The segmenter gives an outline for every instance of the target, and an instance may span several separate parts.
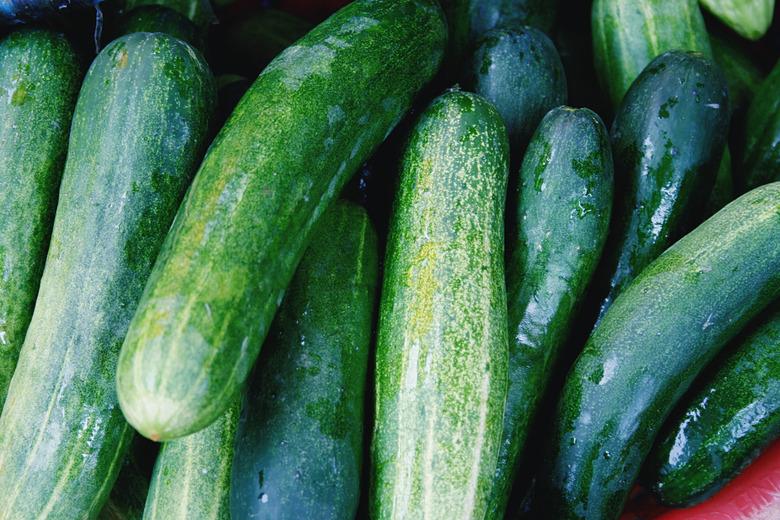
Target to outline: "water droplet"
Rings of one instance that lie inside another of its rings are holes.
[[[604,451],[603,455],[606,460],[607,458],[607,460],[611,458],[611,455],[609,451]]]
[[[259,496],[260,502],[263,503],[267,503],[268,501],[268,495],[265,493],[261,493]]]

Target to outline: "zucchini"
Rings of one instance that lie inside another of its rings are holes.
[[[749,107],[746,119],[744,136],[743,153],[741,160],[741,171],[744,177],[737,179],[742,189],[750,189],[765,183],[780,179],[780,62],[779,60],[770,73],[762,83]]]
[[[740,35],[751,40],[758,40],[766,33],[772,22],[775,4],[775,0],[700,0],[701,4],[714,15]]]
[[[169,34],[184,41],[201,50],[205,47],[204,39],[194,24],[184,16],[171,8],[157,5],[143,5],[133,9],[123,16],[118,29],[118,35],[122,35],[137,32],[160,32]]]
[[[507,266],[509,342],[509,383],[499,461],[493,483],[488,518],[502,519],[528,429],[535,415],[558,355],[568,337],[577,305],[582,299],[602,252],[609,225],[613,191],[613,167],[608,134],[601,119],[590,110],[561,107],[552,110],[543,118],[530,143],[520,172],[519,203],[517,207],[518,239],[511,246],[511,259]]]
[[[567,378],[559,402],[551,434],[540,496],[546,497],[542,517],[560,519],[616,519],[660,427],[698,373],[745,324],[780,294],[780,250],[775,246],[780,227],[780,183],[774,183],[745,194],[678,241],[639,274],[620,295],[593,332]]]
[[[508,138],[500,114],[487,100],[469,92],[450,91],[433,101],[413,128],[401,165],[400,184],[388,239],[377,343],[375,421],[372,448],[373,469],[370,517],[378,520],[423,518],[428,519],[483,518],[497,461],[507,381],[507,324],[503,250],[504,232],[503,218],[508,168]]]
[[[734,349],[717,367],[717,371],[710,371],[707,379],[679,415],[674,418],[649,458],[649,484],[664,503],[674,505],[690,505],[714,494],[758,456],[761,451],[780,435],[780,325],[780,313],[776,308],[764,316],[757,327],[748,335],[735,342]]]
[[[468,4],[469,28],[472,42],[476,40],[491,29],[504,27],[528,25],[535,27],[544,32],[550,34],[554,25],[558,10],[558,0],[467,0]]]
[[[360,495],[366,377],[375,306],[378,269],[378,239],[364,209],[350,203],[338,202],[323,214],[310,244],[289,287],[251,381],[236,440],[231,497],[232,518],[273,519],[291,519],[309,518],[330,519],[355,518]]]
[[[0,167],[0,240],[0,263],[3,267],[0,279],[0,411],[3,404],[33,310],[43,268],[56,206],[57,193],[67,148],[68,132],[81,78],[80,66],[74,50],[63,35],[43,30],[17,30],[0,40]]]
[[[0,519],[94,517],[100,510],[117,475],[133,433],[118,407],[114,379],[119,349],[153,263],[194,170],[203,144],[214,95],[213,81],[203,60],[189,45],[162,33],[135,33],[111,42],[95,59],[82,85],[74,115],[67,157],[47,259],[34,312],[0,420],[0,492],[3,504]]]
[[[617,296],[630,281],[701,216],[713,187],[726,140],[729,119],[727,85],[716,65],[698,53],[670,51],[653,60],[636,80],[622,102],[612,128],[613,151],[617,183],[616,192],[622,194],[617,203],[608,255],[603,266],[609,285],[600,308],[600,318]]]
[[[275,59],[255,81],[211,146],[168,237],[132,323],[120,356],[117,378],[119,399],[126,417],[147,438],[167,440],[195,432],[211,423],[225,410],[245,380],[257,356],[273,316],[308,241],[314,224],[343,186],[407,111],[416,92],[434,75],[441,61],[446,39],[446,23],[435,0],[357,0],[343,8]]]

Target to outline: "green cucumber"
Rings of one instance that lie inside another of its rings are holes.
[[[200,520],[230,520],[229,504],[234,440],[241,405],[238,399],[223,415],[206,428],[194,434],[179,439],[164,443],[157,458],[143,514],[143,520],[195,519]]]
[[[681,413],[672,420],[667,431],[649,457],[649,483],[663,503],[674,505],[689,505],[707,498],[719,490],[732,478],[752,461],[766,446],[780,435],[780,336],[780,313],[776,308],[764,316],[757,327],[747,336],[735,342],[734,349],[717,367],[717,372],[710,371],[707,379]]]
[[[670,51],[653,60],[636,80],[624,98],[613,125],[612,134],[617,193],[621,194],[617,204],[608,255],[602,268],[609,280],[606,294],[599,311],[600,318],[630,280],[662,252],[701,216],[713,187],[726,140],[729,119],[727,86],[721,73],[715,64],[698,53]]]
[[[435,0],[357,0],[343,8],[277,57],[255,81],[211,146],[166,241],[122,348],[117,374],[118,394],[126,418],[146,437],[166,440],[192,433],[208,425],[224,411],[243,384],[257,356],[273,316],[307,244],[313,225],[346,183],[406,112],[416,92],[433,77],[442,59],[446,36],[445,17]]]
[[[744,142],[742,146],[741,169],[743,177],[737,179],[740,187],[744,189],[750,189],[765,183],[780,179],[780,62],[779,60],[770,73],[761,84],[749,107],[745,123]]]
[[[375,520],[423,518],[427,519],[484,518],[498,454],[507,381],[507,324],[504,272],[504,211],[508,166],[508,138],[500,114],[487,100],[471,93],[451,91],[434,100],[413,128],[401,165],[400,187],[396,196],[386,256],[377,345],[375,422],[372,447],[373,461],[371,515]]]
[[[751,40],[758,40],[767,32],[772,22],[775,4],[775,0],[700,0],[701,4],[714,15],[740,35]]]
[[[135,33],[111,42],[95,59],[83,83],[74,114],[69,145],[49,251],[34,312],[0,421],[0,473],[1,519],[94,517],[100,511],[120,468],[133,433],[118,407],[114,378],[119,350],[150,270],[197,163],[202,148],[214,95],[213,80],[202,58],[187,44],[162,33]]]
[[[556,19],[558,8],[558,0],[467,0],[469,20],[468,24],[472,42],[479,38],[484,34],[492,29],[501,27],[530,25],[550,34]]]
[[[201,50],[204,48],[204,39],[194,24],[186,17],[171,8],[157,5],[143,5],[133,9],[123,16],[118,29],[118,35],[122,35],[137,32],[160,32],[169,34],[180,39]]]
[[[613,108],[617,108],[628,89],[644,68],[658,55],[671,50],[699,51],[711,58],[712,53],[703,18],[696,0],[593,0],[591,19],[595,68],[601,85],[611,100]]]
[[[291,519],[309,518],[330,519],[355,518],[360,494],[366,378],[375,307],[378,270],[378,239],[364,209],[351,203],[339,202],[326,211],[317,226],[315,234],[288,289],[252,378],[236,439],[231,497],[232,518],[273,519]]]
[[[81,77],[81,71],[76,54],[63,35],[47,31],[22,29],[11,33],[0,41],[0,170],[0,260],[2,274],[0,281],[0,411],[3,405],[33,310],[49,241],[58,189],[67,147],[68,133]]]
[[[730,105],[733,113],[746,109],[759,87],[764,77],[763,73],[759,67],[743,49],[729,40],[711,33],[710,40],[712,49],[715,60],[723,72],[728,84]]]
[[[546,387],[559,352],[567,339],[577,305],[581,300],[600,258],[609,226],[613,192],[613,167],[608,134],[601,119],[590,110],[561,107],[552,110],[544,117],[530,143],[522,165],[517,209],[518,239],[511,246],[511,259],[507,266],[509,342],[509,382],[501,448],[492,490],[488,518],[503,518],[525,438]]]
[[[616,519],[662,424],[698,373],[744,325],[780,294],[780,250],[775,243],[780,230],[780,183],[774,183],[744,194],[677,242],[640,273],[621,294],[592,333],[564,384],[549,442],[540,495],[545,498],[541,517],[557,519]]]

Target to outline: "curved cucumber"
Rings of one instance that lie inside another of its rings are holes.
[[[289,287],[251,381],[236,441],[230,509],[234,518],[293,520],[303,518],[334,519],[355,518],[360,495],[366,377],[375,306],[378,269],[378,240],[364,209],[350,203],[339,202],[326,211]]]
[[[673,245],[639,274],[618,298],[595,329],[568,376],[558,406],[543,481],[544,517],[559,519],[616,519],[661,425],[698,373],[743,326],[780,294],[780,250],[775,246],[780,227],[780,182],[759,188],[739,198]]]
[[[750,189],[765,183],[780,179],[780,60],[761,84],[748,110],[746,118],[744,137],[743,154],[741,162],[743,178],[737,179],[743,189]]]
[[[143,5],[133,9],[123,16],[118,31],[118,36],[135,32],[162,32],[180,39],[201,50],[205,47],[203,38],[193,23],[183,15],[170,8],[157,5]]]
[[[81,71],[76,54],[63,35],[43,30],[18,30],[0,40],[0,165],[0,261],[3,270],[0,279],[0,411],[3,404],[33,310],[43,268],[56,206],[56,199],[67,147],[68,133],[81,77]]]
[[[742,36],[751,40],[758,40],[767,32],[772,22],[775,6],[775,0],[700,0],[701,4],[714,15]]]
[[[483,518],[497,461],[507,381],[506,301],[503,258],[503,218],[507,179],[508,139],[500,115],[488,101],[471,93],[451,91],[436,99],[421,116],[412,132],[402,161],[400,182],[388,243],[377,345],[376,376],[376,413],[372,451],[373,463],[371,517],[378,520],[423,518],[428,519]]]
[[[603,267],[608,273],[609,289],[600,309],[600,318],[624,287],[701,215],[713,187],[726,140],[729,119],[727,86],[716,64],[697,53],[671,51],[660,56],[649,64],[627,93],[616,116],[612,130],[613,150],[616,175],[616,192],[623,195],[617,204],[609,254]]]
[[[36,305],[0,421],[0,494],[3,498],[0,519],[93,517],[99,512],[119,471],[132,431],[119,410],[114,381],[118,352],[156,255],[169,228],[200,154],[214,97],[213,81],[204,62],[188,44],[164,34],[136,33],[111,42],[94,61],[83,83],[74,114],[68,153],[50,245]]]
[[[491,497],[488,518],[503,518],[507,502],[528,428],[547,385],[557,355],[567,338],[577,305],[581,300],[601,255],[609,224],[613,191],[613,167],[608,134],[601,119],[590,110],[562,107],[551,110],[543,119],[532,139],[525,156],[520,174],[521,182],[517,211],[518,239],[511,247],[511,259],[507,266],[509,342],[509,382],[502,441]]]
[[[409,107],[415,93],[434,75],[442,58],[446,37],[444,16],[435,0],[356,0],[332,16],[274,60],[247,92],[210,148],[169,235],[130,328],[120,358],[117,376],[119,399],[126,417],[142,434],[153,439],[171,439],[197,431],[216,419],[231,402],[253,365],[271,321],[317,221],[344,184],[388,134]]]

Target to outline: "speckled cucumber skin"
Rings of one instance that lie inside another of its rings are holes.
[[[673,245],[639,274],[617,299],[592,334],[568,376],[558,406],[540,493],[545,499],[538,518],[608,520],[617,518],[662,423],[699,372],[740,329],[780,294],[780,251],[775,244],[780,228],[780,182],[759,188],[737,199]]]
[[[708,379],[700,388],[683,411],[671,421],[670,425],[649,458],[648,482],[662,502],[672,505],[689,505],[704,500],[718,491],[740,471],[756,458],[763,449],[780,435],[780,321],[780,312],[775,308],[745,337],[734,342],[733,350],[717,367],[717,371],[709,370]]]
[[[625,96],[612,127],[612,140],[616,179],[616,192],[622,195],[617,201],[608,255],[603,266],[609,278],[607,294],[601,305],[599,317],[603,315],[626,284],[673,242],[684,229],[700,218],[713,187],[726,140],[729,118],[727,86],[721,73],[715,64],[698,53],[671,51],[661,55],[648,65]]]
[[[378,272],[378,243],[376,234],[364,209],[348,202],[338,202],[323,214],[280,308],[250,384],[236,440],[231,499],[232,518],[287,520],[310,518],[325,520],[355,518],[360,496],[366,378],[377,294]]]
[[[255,81],[212,144],[167,239],[130,328],[120,358],[117,380],[120,403],[127,419],[147,438],[168,440],[205,428],[224,411],[249,373],[316,221],[346,182],[403,116],[416,92],[432,78],[440,63],[446,41],[445,17],[435,0],[358,0],[343,8],[274,60]]]
[[[33,310],[43,268],[56,206],[57,192],[64,163],[71,119],[82,74],[75,52],[63,35],[43,30],[18,30],[0,40],[0,165],[0,263],[3,271],[0,280],[0,411],[3,406],[7,391]]]
[[[724,23],[729,26],[742,36],[751,40],[757,40],[765,34],[771,25],[775,8],[775,0],[700,0],[701,4]]]
[[[206,428],[192,435],[164,443],[157,458],[143,514],[143,520],[230,520],[230,487],[235,435],[240,409],[240,401],[238,398],[222,416]]]
[[[159,5],[143,5],[133,9],[124,15],[120,23],[118,35],[122,35],[137,32],[160,32],[168,34],[180,39],[201,50],[204,48],[204,40],[194,24],[186,17],[173,9]]]
[[[26,518],[92,518],[99,512],[111,488],[132,435],[117,403],[114,378],[119,349],[155,258],[193,172],[201,150],[214,95],[213,81],[203,59],[187,44],[163,34],[137,33],[113,41],[94,61],[84,81],[74,113],[69,146],[50,245],[36,305],[0,421],[0,494],[3,498],[0,516],[3,520]]]
[[[552,110],[544,117],[530,143],[520,172],[519,203],[517,207],[518,239],[510,245],[511,255],[507,267],[509,342],[509,366],[508,391],[501,447],[491,495],[487,519],[503,519],[518,461],[530,425],[546,387],[559,352],[567,339],[577,306],[583,296],[601,256],[609,226],[613,194],[613,167],[608,133],[601,119],[590,110],[561,107]]]
[[[761,84],[748,110],[745,126],[743,153],[741,164],[741,170],[742,178],[737,179],[740,186],[744,189],[751,189],[762,184],[780,179],[780,60]]]
[[[414,127],[401,163],[400,185],[396,198],[388,241],[377,345],[376,374],[376,407],[372,451],[372,518],[379,519],[483,519],[498,456],[507,381],[507,340],[503,242],[503,220],[507,178],[508,140],[501,116],[487,100],[476,95],[452,90],[433,101]]]

